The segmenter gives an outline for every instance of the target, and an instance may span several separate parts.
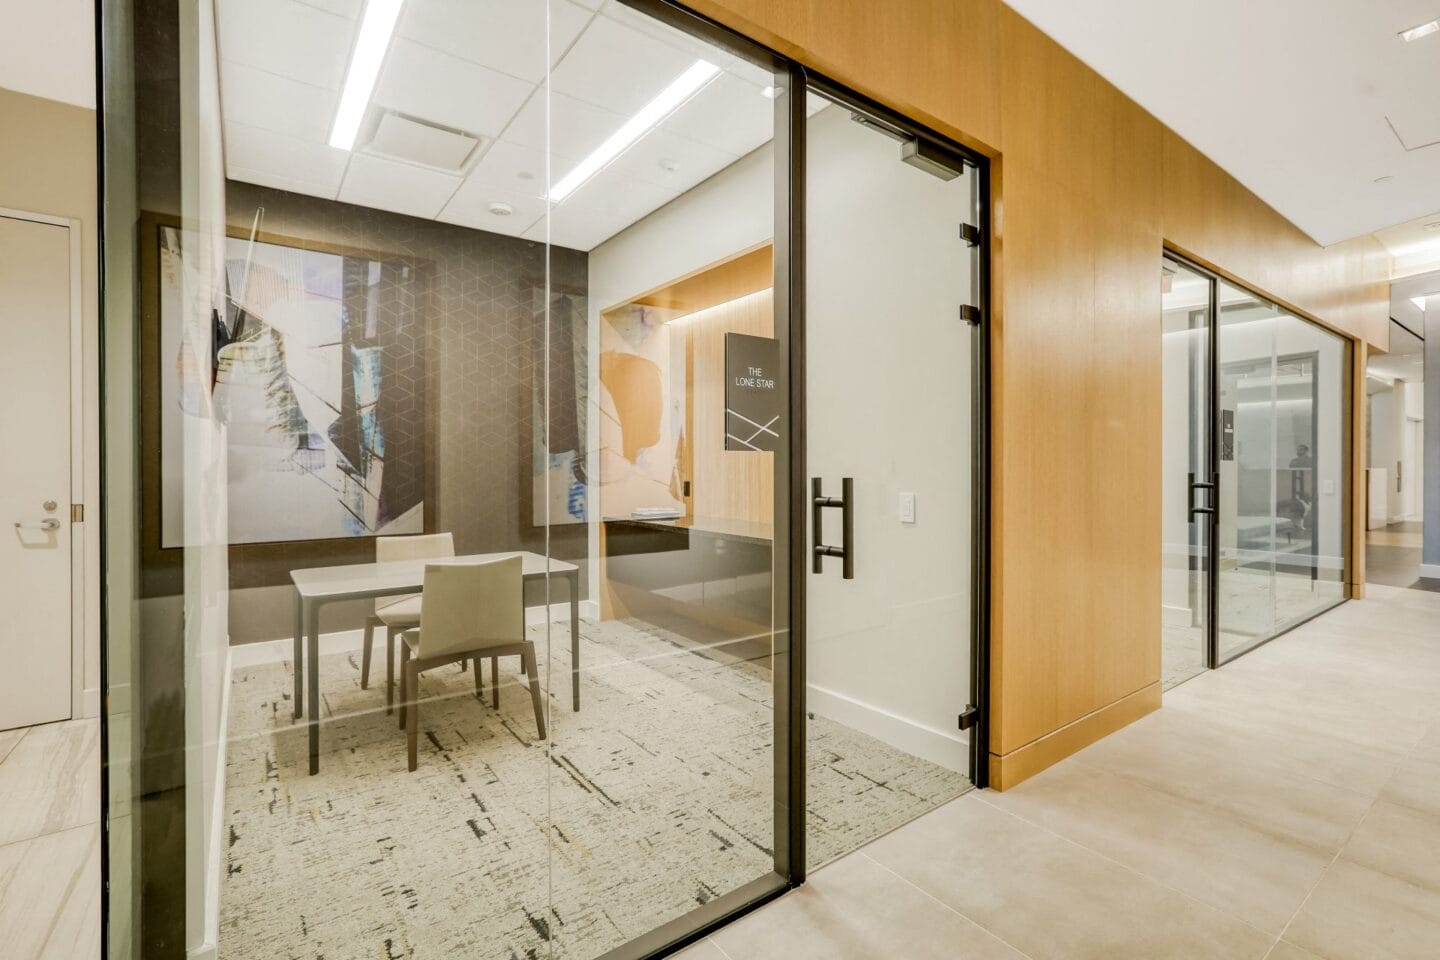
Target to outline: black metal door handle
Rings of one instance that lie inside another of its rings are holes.
[[[821,478],[815,477],[812,481],[812,502],[811,506],[812,532],[812,569],[815,574],[823,573],[823,558],[827,556],[842,558],[842,578],[854,579],[853,478],[848,477],[842,478],[842,496],[838,498],[823,495]],[[823,510],[828,507],[840,508],[842,513],[842,546],[838,547],[822,544],[822,526]]]

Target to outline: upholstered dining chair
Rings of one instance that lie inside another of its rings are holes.
[[[387,713],[393,709],[394,679],[394,639],[401,631],[417,626],[420,622],[421,598],[419,594],[376,598],[373,614],[367,617],[364,629],[361,674],[361,688],[368,688],[374,632],[380,626],[386,627],[386,691]],[[452,558],[455,554],[452,533],[447,532],[438,534],[384,537],[376,538],[376,562]]]
[[[528,683],[539,739],[545,739],[546,733],[534,643],[526,639],[523,599],[523,561],[519,556],[479,562],[426,564],[424,575],[420,625],[401,633],[402,692],[399,723],[407,732],[408,770],[416,771],[419,709],[418,680],[422,671],[472,658],[476,661],[476,691],[483,703],[479,665],[481,657],[519,656]]]

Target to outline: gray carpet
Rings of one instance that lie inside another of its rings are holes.
[[[305,730],[291,723],[289,663],[237,668],[233,677],[226,785],[228,847],[221,893],[221,959],[471,958],[594,957],[772,869],[772,710],[769,669],[713,651],[701,656],[677,636],[640,621],[585,622],[582,629],[582,709],[569,709],[568,628],[554,627],[551,739],[538,742],[529,697],[519,683],[517,657],[503,662],[499,713],[480,701],[475,700],[472,675],[445,667],[423,678],[419,770],[406,772],[404,736],[383,709],[383,654],[370,690],[359,689],[359,656],[343,654],[322,658],[321,687],[325,712],[321,774],[307,777]],[[810,727],[808,833],[812,865],[845,853],[969,789],[965,778],[822,718]],[[542,677],[547,676],[545,628],[535,627]]]

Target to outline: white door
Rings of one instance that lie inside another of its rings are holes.
[[[71,561],[70,499],[71,481],[71,325],[70,240],[68,227],[0,216],[0,387],[0,666],[0,730],[66,719],[72,716]]]

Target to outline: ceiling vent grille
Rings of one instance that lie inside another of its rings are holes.
[[[466,133],[393,112],[382,114],[368,146],[369,152],[414,164],[418,164],[452,173],[460,172],[479,144],[479,138]]]

